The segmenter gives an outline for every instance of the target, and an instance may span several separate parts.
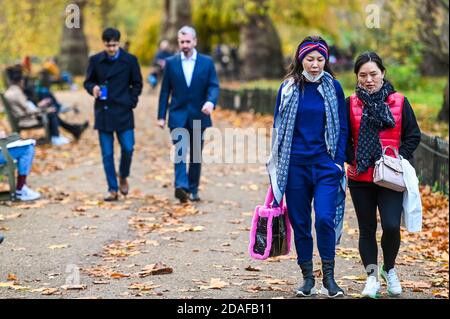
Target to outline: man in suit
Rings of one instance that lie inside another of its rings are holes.
[[[212,126],[210,114],[214,110],[219,94],[219,83],[213,61],[209,56],[199,54],[195,48],[197,44],[196,32],[192,27],[186,26],[178,30],[178,41],[180,53],[167,59],[160,94],[158,116],[158,124],[161,128],[165,128],[167,111],[169,113],[168,126],[171,130],[172,140],[176,146],[175,171],[175,197],[184,203],[189,199],[193,201],[200,201],[198,191],[201,172],[201,154],[203,146],[203,134],[206,128]],[[188,172],[186,166],[187,148],[190,148],[190,159]],[[171,100],[169,105],[169,96]]]
[[[134,119],[133,110],[137,105],[143,86],[141,73],[137,58],[120,48],[120,33],[117,29],[107,28],[103,33],[102,38],[105,46],[105,50],[91,57],[90,59],[84,86],[88,93],[95,97],[95,124],[94,128],[98,130],[104,169],[107,179],[109,195],[104,200],[109,201],[118,201],[118,190],[123,195],[127,195],[129,190],[128,177],[129,176],[135,140],[134,135]],[[117,180],[114,158],[114,133],[116,133],[121,149],[121,155],[119,171],[119,186]]]

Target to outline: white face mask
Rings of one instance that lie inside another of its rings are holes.
[[[310,74],[305,70],[302,73],[302,75],[306,78],[308,82],[313,82],[311,83],[319,82],[319,81],[323,76],[324,75],[324,71],[323,71],[318,75],[315,77]]]

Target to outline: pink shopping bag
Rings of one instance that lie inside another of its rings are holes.
[[[264,205],[260,205],[256,206],[251,225],[249,251],[251,258],[262,260],[272,257],[288,254],[290,252],[291,234],[291,227],[288,216],[287,207],[282,199],[279,207],[273,207],[271,204],[274,198],[272,188],[269,186]]]

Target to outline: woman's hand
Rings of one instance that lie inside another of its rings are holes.
[[[46,98],[42,100],[37,104],[39,106],[37,107],[44,108],[52,104],[52,100],[50,98]]]

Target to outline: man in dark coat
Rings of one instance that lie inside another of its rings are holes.
[[[167,59],[162,82],[159,102],[158,119],[158,124],[161,128],[165,127],[167,112],[169,117],[168,124],[171,131],[172,139],[177,149],[176,154],[180,154],[175,159],[175,197],[185,203],[188,199],[195,201],[200,201],[198,193],[201,169],[201,155],[203,144],[203,134],[206,128],[212,126],[210,115],[216,105],[219,93],[219,83],[213,61],[211,57],[198,53],[195,49],[197,42],[195,29],[185,26],[178,31],[178,42],[181,53]],[[188,147],[190,151],[189,171],[187,171],[186,156]]]
[[[142,77],[137,58],[120,48],[120,33],[117,29],[107,28],[103,33],[102,38],[105,46],[105,50],[91,57],[90,59],[84,86],[88,93],[95,97],[95,124],[94,128],[98,130],[104,168],[108,184],[109,195],[104,199],[108,201],[118,200],[118,190],[122,195],[127,195],[129,188],[127,177],[129,176],[134,145],[134,120],[133,109],[137,106],[139,96],[142,91]],[[114,134],[115,132],[121,147],[121,156],[119,172],[119,184],[118,186],[114,158]]]

